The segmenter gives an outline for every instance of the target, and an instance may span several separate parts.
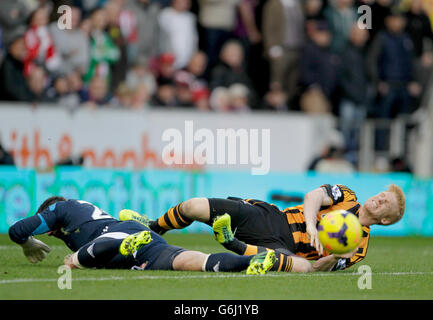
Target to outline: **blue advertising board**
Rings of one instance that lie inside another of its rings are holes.
[[[276,204],[282,209],[298,203],[287,202],[291,198],[301,201],[306,193],[326,183],[346,185],[356,192],[358,199],[362,203],[375,194],[386,189],[389,184],[393,183],[402,187],[406,197],[406,212],[402,220],[396,224],[388,227],[376,226],[372,227],[372,235],[395,236],[408,236],[412,235],[433,236],[433,180],[423,180],[417,179],[408,174],[364,174],[330,175],[311,173],[272,173],[262,176],[252,176],[249,171],[214,171],[198,172],[175,170],[149,170],[137,171],[102,169],[85,169],[77,167],[59,167],[50,172],[38,172],[33,169],[20,169],[5,166],[0,168],[0,233],[6,233],[10,225],[27,216],[32,215],[46,198],[53,195],[61,195],[67,198],[85,200],[91,202],[116,217],[121,209],[128,208],[147,214],[153,220],[181,201],[194,197],[218,197],[225,198],[229,196],[259,199]],[[179,231],[186,233],[211,231],[209,226],[196,222],[186,229]]]

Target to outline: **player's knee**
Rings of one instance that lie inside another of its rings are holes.
[[[207,198],[193,198],[182,202],[181,209],[183,215],[188,218],[195,220],[207,221],[208,218],[209,220],[209,204]]]
[[[194,208],[195,204],[195,199],[197,198],[193,198],[182,202],[181,206],[181,210],[182,214],[188,217],[190,215]]]
[[[202,271],[203,265],[207,258],[207,255],[197,251],[189,251],[189,250],[181,253],[174,259],[172,264],[173,270],[180,271]]]

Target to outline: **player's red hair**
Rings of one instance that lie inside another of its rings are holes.
[[[398,221],[402,218],[405,211],[405,197],[404,193],[400,187],[394,184],[392,184],[388,187],[387,191],[392,192],[396,197],[399,209],[399,210],[396,215],[393,216],[393,223],[399,222]]]

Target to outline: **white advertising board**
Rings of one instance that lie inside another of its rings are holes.
[[[13,153],[16,165],[20,167],[34,167],[43,168],[50,167],[63,158],[84,156],[84,165],[88,167],[130,168],[139,169],[150,167],[157,168],[173,167],[227,169],[242,169],[262,168],[260,175],[271,171],[294,172],[302,172],[314,156],[319,154],[335,121],[332,117],[322,116],[309,116],[299,113],[277,113],[221,114],[174,109],[155,109],[143,111],[104,108],[93,110],[83,108],[73,113],[61,107],[49,105],[34,107],[26,105],[1,103],[0,108],[0,140],[4,147]],[[227,138],[226,143],[221,146],[220,139]],[[229,141],[230,132],[234,134],[234,140]]]

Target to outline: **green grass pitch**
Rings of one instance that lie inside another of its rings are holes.
[[[60,240],[45,236],[38,237],[52,247],[52,251],[44,261],[36,265],[30,264],[23,255],[20,247],[10,241],[7,235],[0,235],[0,300],[14,299],[88,299],[193,300],[246,300],[331,299],[433,299],[433,242],[431,238],[390,238],[372,237],[365,261],[345,271],[329,273],[294,274],[272,272],[264,276],[247,276],[242,273],[213,273],[191,272],[112,270],[72,270],[72,288],[60,290],[58,286],[58,278],[62,275],[57,272],[66,254],[70,253]],[[204,252],[220,252],[226,250],[215,242],[210,234],[178,234],[166,235],[169,243]],[[371,289],[359,289],[358,284],[360,277],[357,269],[362,265],[368,265],[372,270]]]

